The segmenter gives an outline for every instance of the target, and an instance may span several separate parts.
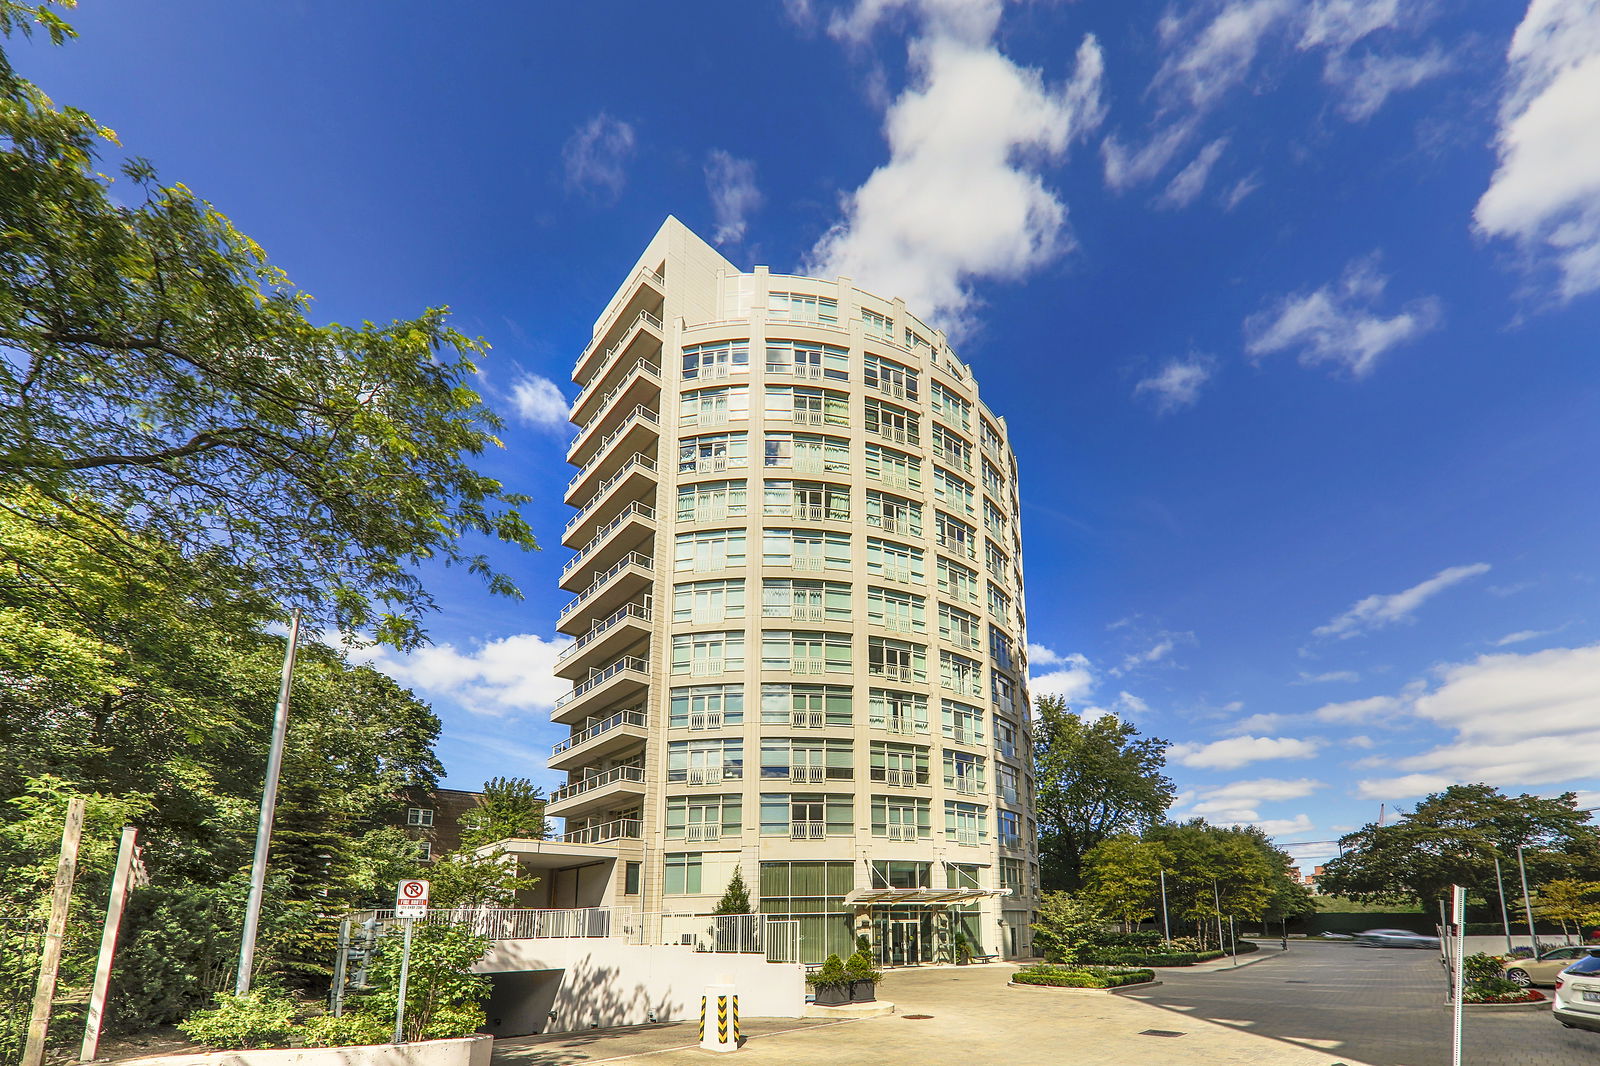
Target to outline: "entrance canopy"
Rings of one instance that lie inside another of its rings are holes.
[[[905,904],[931,906],[969,902],[980,899],[1011,895],[1011,889],[988,890],[975,888],[941,889],[899,888],[884,888],[854,891],[845,897],[844,902],[848,905],[860,906]]]

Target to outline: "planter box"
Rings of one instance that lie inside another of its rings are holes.
[[[851,1002],[862,1003],[871,1002],[876,999],[875,990],[875,982],[867,981],[852,982],[851,991]]]
[[[849,985],[830,985],[814,985],[815,1003],[820,1006],[836,1006],[848,1003],[852,1001],[851,989]]]

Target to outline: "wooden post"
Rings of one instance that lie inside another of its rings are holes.
[[[115,950],[129,889],[138,830],[132,826],[124,826],[122,833],[101,942],[85,1027],[85,1034],[80,1053],[80,1061],[90,1061],[96,1057],[103,1024],[103,1016]]]
[[[71,799],[68,804],[57,871],[52,891],[51,908],[44,940],[39,974],[20,1066],[41,1066],[62,952],[86,808],[86,798],[79,796]]]

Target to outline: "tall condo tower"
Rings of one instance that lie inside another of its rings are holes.
[[[568,521],[562,542],[575,551],[560,580],[571,594],[557,627],[576,639],[557,667],[575,685],[552,713],[572,734],[554,748],[549,766],[568,775],[547,810],[566,821],[565,844],[594,846],[604,860],[558,873],[549,900],[653,913],[709,913],[739,868],[758,910],[798,935],[802,962],[849,952],[864,933],[888,966],[950,957],[963,937],[974,954],[1027,955],[1038,891],[1017,475],[1005,421],[982,403],[971,371],[902,303],[860,291],[849,281],[741,271],[676,220],[669,217],[603,311],[576,366]]]

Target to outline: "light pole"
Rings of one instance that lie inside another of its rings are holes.
[[[1519,844],[1517,848],[1525,914],[1530,936],[1530,941],[1536,958],[1538,954],[1538,944],[1531,907],[1531,902],[1523,853],[1524,845]]]
[[[1502,914],[1502,921],[1508,956],[1512,949],[1512,944],[1507,907],[1506,906],[1503,881],[1500,861],[1497,851],[1494,856],[1498,894],[1500,898],[1500,907]]]
[[[1171,941],[1167,898],[1165,882],[1165,870],[1159,870],[1164,939],[1169,948]]]

